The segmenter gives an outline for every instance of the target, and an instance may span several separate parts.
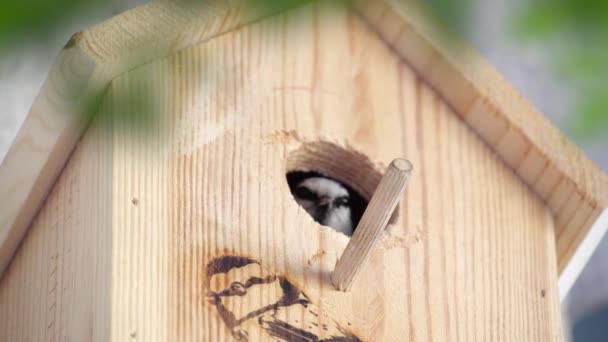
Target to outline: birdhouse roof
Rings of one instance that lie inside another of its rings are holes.
[[[465,44],[452,40],[447,43],[423,8],[404,0],[355,1],[353,8],[387,45],[416,71],[488,145],[546,204],[554,218],[558,267],[566,283],[572,282],[586,253],[590,253],[608,225],[608,177],[523,97],[485,60]],[[275,14],[278,8],[261,11],[247,11],[246,1],[208,1],[187,6],[178,2],[156,1],[134,9],[73,35],[60,53],[14,142],[0,167],[0,273],[4,270],[87,126],[86,114],[92,113],[110,82],[116,77],[137,66],[162,58],[178,51]],[[579,259],[572,261],[577,249],[583,251]]]

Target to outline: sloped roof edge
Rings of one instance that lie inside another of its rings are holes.
[[[157,0],[125,12],[73,35],[58,55],[18,133],[0,166],[0,251],[0,276],[3,274],[18,246],[87,126],[90,117],[111,81],[117,76],[135,67],[164,57],[187,47],[207,40],[274,14],[279,8],[255,11],[246,10],[247,0],[209,1],[198,2]]]
[[[133,9],[74,35],[59,54],[28,114],[26,119],[0,167],[0,256],[0,276],[9,263],[13,254],[87,126],[83,113],[98,101],[113,78],[131,69],[274,14],[245,10],[246,0],[217,1],[209,0],[192,7],[180,6],[178,2],[160,0]],[[608,204],[608,177],[604,174],[518,93],[482,58],[464,44],[443,41],[424,12],[411,2],[399,0],[356,1],[355,9],[373,29],[437,91],[480,136],[550,207],[556,223],[557,260],[560,272],[565,269],[580,243]]]
[[[584,238],[594,224],[598,221],[603,210],[608,207],[608,177],[501,76],[486,60],[464,43],[453,37],[447,40],[427,13],[417,2],[404,0],[356,1],[357,11],[363,18],[384,40],[402,58],[453,107],[455,111],[513,170],[550,207],[556,227],[556,245],[558,269],[561,277]],[[579,272],[582,266],[569,267],[570,272]]]

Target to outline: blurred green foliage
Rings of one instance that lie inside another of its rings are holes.
[[[127,134],[137,134],[143,137],[150,137],[157,138],[158,128],[165,123],[162,116],[162,89],[158,85],[158,80],[154,80],[150,74],[141,73],[131,73],[128,78],[129,86],[125,92],[120,92],[114,91],[112,95],[114,110],[112,112],[113,116],[109,122],[118,133]]]
[[[551,54],[555,59],[547,61],[555,72],[563,77],[564,82],[570,82],[579,92],[580,101],[570,131],[579,137],[593,136],[599,134],[608,127],[608,89],[603,82],[608,76],[608,1],[602,0],[526,0],[518,4],[518,11],[513,21],[514,32],[522,41],[550,46],[556,52]],[[58,27],[77,16],[86,16],[95,9],[116,5],[102,0],[6,0],[0,2],[0,51],[24,39],[40,38],[44,39],[55,32]],[[444,27],[462,34],[469,32],[470,14],[475,3],[471,0],[422,0],[436,16]],[[257,10],[277,12],[307,3],[321,0],[251,0],[249,10]],[[140,105],[145,109],[149,108],[149,104],[141,103],[140,97],[135,97],[133,105]],[[328,3],[348,3],[350,0],[324,0]],[[138,118],[136,122],[143,123],[146,118]],[[204,0],[181,0],[192,2],[199,2]]]
[[[50,34],[53,34],[58,27],[67,20],[78,15],[85,15],[95,7],[103,5],[103,2],[92,0],[57,0],[53,1],[37,0],[5,0],[0,2],[0,48],[6,48],[24,39],[46,37]]]
[[[259,11],[263,13],[274,13],[282,11],[287,9],[296,7],[308,3],[321,1],[319,0],[253,0],[249,2],[249,10],[255,11]]]
[[[466,35],[470,29],[469,25],[471,22],[470,18],[471,12],[472,0],[421,0],[435,16],[438,20],[438,24],[440,24],[449,31],[452,31],[459,35]],[[404,2],[409,0],[400,0]]]
[[[555,72],[562,76],[564,82],[569,82],[577,89],[579,101],[576,109],[577,113],[570,122],[570,130],[577,138],[584,139],[601,134],[608,129],[608,88],[604,82],[608,77],[608,1],[602,0],[526,0],[514,19],[513,28],[519,38],[525,41],[542,44],[553,50],[554,60],[548,61]]]
[[[537,36],[541,37],[547,34],[552,34],[561,32],[579,35],[579,38],[585,38],[589,36],[600,36],[606,33],[608,13],[608,2],[601,0],[527,0],[520,9],[516,21],[516,26],[520,28],[520,32],[522,32],[529,36]]]

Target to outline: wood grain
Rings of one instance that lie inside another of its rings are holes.
[[[261,19],[272,13],[244,11],[244,1],[235,0],[224,2],[211,1],[199,3],[193,8],[178,2],[158,1],[137,8],[75,35],[61,52],[27,118],[0,168],[0,198],[5,203],[0,210],[0,273],[4,270],[26,230],[52,186],[87,124],[89,116],[111,80],[126,71],[241,26]],[[431,22],[416,6],[409,3],[389,0],[358,5],[361,15],[455,110],[550,206],[555,216],[557,231],[558,269],[563,271],[584,237],[608,205],[608,179],[592,163],[544,118],[538,113],[479,56],[461,44],[446,43],[439,38]]]
[[[0,232],[0,277],[8,264],[18,245],[86,127],[111,79],[133,68],[254,21],[259,20],[271,14],[266,11],[243,11],[246,1],[228,1],[184,2],[156,1],[127,12],[74,35],[59,54],[33,105],[0,167]]]
[[[63,50],[52,68],[23,125],[16,137],[0,167],[0,200],[3,204],[0,208],[0,276],[6,267],[32,220],[69,157],[71,151],[85,126],[84,117],[79,114],[95,93],[100,93],[103,88],[98,82],[97,76],[93,75],[95,66],[93,61],[76,48],[70,47]]]
[[[558,269],[562,272],[603,209],[608,208],[608,176],[600,170],[556,128],[512,87],[494,68],[468,46],[454,37],[447,38],[418,1],[382,0],[378,1],[358,1],[358,12],[372,28],[378,32],[385,42],[417,72],[455,111],[547,204],[553,213],[556,224],[556,238]]]
[[[235,328],[224,323],[213,293],[253,274],[282,276],[290,285],[251,288],[244,297],[226,299],[226,309],[236,315],[268,319],[257,310],[277,302],[286,287],[294,296],[280,303],[292,303],[303,295],[310,303],[313,313],[296,306],[277,308],[277,317],[300,333],[317,331],[313,323],[335,328],[365,341],[561,341],[553,219],[545,205],[453,111],[356,16],[346,10],[327,12],[314,5],[241,28],[130,71],[112,80],[97,116],[116,118],[136,109],[122,106],[119,95],[141,92],[138,80],[144,77],[161,92],[154,102],[167,120],[148,135],[137,134],[118,120],[111,120],[114,128],[107,150],[109,160],[98,160],[88,132],[74,154],[0,285],[0,340],[18,340],[48,336],[61,340],[224,341],[244,330],[253,340],[267,340],[273,333],[247,319]],[[329,279],[337,258],[347,245],[348,237],[315,223],[293,200],[285,180],[290,153],[321,139],[332,143],[336,151],[357,151],[379,166],[401,155],[411,161],[416,170],[394,222],[350,293],[336,292]],[[62,244],[67,259],[57,259],[64,279],[55,290],[56,310],[40,311],[37,302],[50,300],[41,284],[53,284],[52,241]],[[224,256],[250,259],[267,272],[237,266],[221,274],[210,272],[212,260]],[[104,183],[93,199],[87,179]],[[106,198],[110,202],[104,212],[95,205],[94,198]],[[51,319],[59,332],[43,336]],[[84,167],[99,163],[97,172]],[[47,239],[54,228],[58,239]],[[89,220],[105,220],[97,225]]]
[[[113,231],[112,198],[112,140],[104,136],[96,120],[74,152],[62,174],[32,225],[0,283],[0,341],[109,341],[111,328],[112,235]]]
[[[331,277],[332,284],[340,291],[350,291],[353,283],[368,261],[394,212],[406,186],[412,171],[412,165],[405,159],[394,159],[388,167],[381,181],[378,185],[353,235],[341,256],[339,257]]]

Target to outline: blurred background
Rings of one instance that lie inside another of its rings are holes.
[[[527,98],[589,156],[599,167],[608,172],[608,47],[608,0],[423,0],[448,30],[456,31],[483,55]],[[73,33],[147,1],[139,0],[23,0],[19,1],[3,1],[0,5],[0,159],[2,160],[24,119],[57,54]],[[605,236],[562,305],[566,340],[579,342],[608,341],[608,261],[608,239]],[[288,1],[299,3],[306,0],[252,0],[257,6],[282,6]]]

